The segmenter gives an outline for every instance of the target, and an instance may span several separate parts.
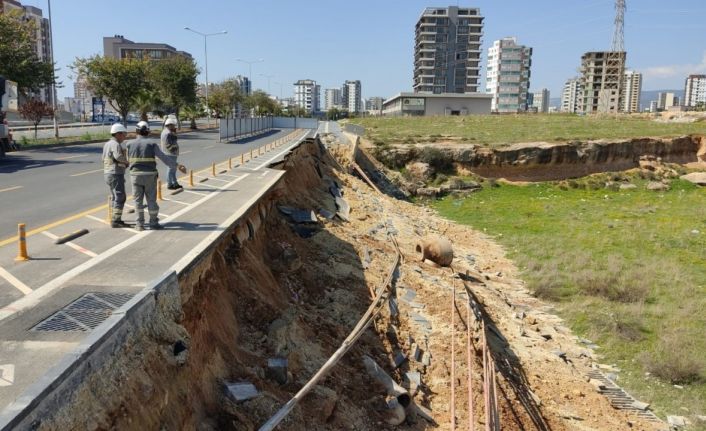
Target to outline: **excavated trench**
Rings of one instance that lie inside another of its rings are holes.
[[[621,171],[636,168],[642,156],[652,156],[661,158],[663,162],[684,164],[695,162],[706,162],[706,140],[705,136],[691,135],[671,139],[645,138],[617,141],[599,141],[556,143],[528,143],[514,144],[497,148],[491,148],[474,145],[442,143],[396,146],[383,150],[376,150],[376,156],[391,168],[401,168],[423,159],[429,159],[428,149],[434,149],[433,162],[438,165],[453,166],[460,175],[470,173],[487,178],[503,178],[513,181],[547,181],[581,177],[596,173]]]
[[[480,233],[445,222],[426,209],[376,194],[361,180],[346,173],[320,142],[310,140],[296,150],[280,167],[287,172],[276,188],[253,208],[215,249],[180,276],[177,294],[157,295],[154,317],[129,333],[108,362],[96,367],[55,413],[35,428],[43,430],[256,430],[294,395],[329,358],[370,305],[372,291],[382,286],[396,254],[387,233],[396,235],[404,259],[395,272],[390,302],[348,353],[279,425],[278,430],[320,430],[449,429],[451,406],[451,349],[455,350],[455,410],[458,425],[468,420],[467,393],[472,392],[476,430],[485,424],[479,323],[468,320],[464,303],[472,297],[486,328],[490,353],[497,365],[498,409],[503,430],[656,429],[655,425],[614,409],[584,378],[594,358],[556,318],[547,313],[548,308],[527,293],[514,268],[497,245]],[[441,233],[454,240],[454,271],[471,275],[453,278],[448,268],[419,263],[414,250],[421,236]],[[411,405],[399,426],[390,425],[398,418],[390,409],[385,387],[366,372],[366,354],[411,394]],[[321,217],[314,223],[296,223],[290,215],[293,208],[336,213],[331,187],[340,186],[353,211],[349,222]],[[258,394],[241,402],[228,395],[227,384],[252,383]],[[456,292],[459,305],[452,326],[450,292]],[[467,357],[465,332],[470,330],[472,346]],[[409,375],[419,376],[419,383],[410,382]],[[562,349],[562,358],[551,352]]]

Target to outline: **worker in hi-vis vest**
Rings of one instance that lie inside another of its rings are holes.
[[[157,158],[171,168],[177,167],[183,174],[187,171],[183,165],[177,164],[175,160],[167,156],[160,148],[157,140],[149,138],[150,130],[149,124],[144,121],[139,121],[136,126],[137,137],[127,143],[128,158],[136,212],[137,216],[136,229],[141,231],[145,229],[144,205],[142,200],[146,200],[149,217],[148,228],[153,230],[164,229],[159,222],[159,207],[157,203],[157,184],[158,172],[156,162]]]
[[[112,208],[111,227],[116,228],[131,227],[121,219],[124,205],[126,200],[125,181],[125,172],[128,165],[128,161],[126,151],[123,143],[127,136],[127,130],[123,124],[117,123],[111,126],[110,133],[112,137],[104,146],[102,155],[105,181],[109,187],[111,195],[110,204]]]

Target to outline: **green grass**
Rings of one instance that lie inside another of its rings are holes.
[[[15,139],[16,143],[22,148],[26,148],[38,146],[61,144],[67,144],[99,140],[108,140],[111,136],[109,132],[90,133],[86,132],[80,136],[62,137],[58,139],[54,138],[43,138],[37,139],[29,138],[24,135]]]
[[[575,332],[599,344],[603,362],[617,364],[621,369],[619,383],[639,399],[651,403],[657,414],[706,415],[706,190],[680,180],[673,181],[671,191],[660,193],[645,190],[643,180],[635,179],[638,189],[626,191],[594,190],[560,187],[552,184],[488,187],[464,199],[446,198],[432,204],[447,218],[470,225],[492,236],[503,245],[519,268],[530,289],[539,296],[554,303],[558,313],[568,321]],[[674,388],[675,383],[682,385],[684,389]]]
[[[541,141],[556,142],[575,140],[604,139],[616,139],[651,136],[658,137],[670,137],[691,134],[706,134],[706,122],[702,121],[694,123],[659,123],[643,117],[627,116],[583,116],[564,114],[545,115],[497,115],[450,117],[420,117],[408,118],[390,117],[362,118],[350,119],[351,123],[362,125],[366,128],[366,137],[373,142],[391,144],[436,142],[450,136],[461,142],[488,145],[499,145],[512,143]]]

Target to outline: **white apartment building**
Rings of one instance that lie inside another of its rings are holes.
[[[536,109],[537,113],[548,113],[549,111],[550,95],[550,91],[545,88],[540,91],[533,93],[531,98],[532,100],[531,106]]]
[[[658,92],[657,109],[658,111],[666,110],[671,107],[678,105],[678,98],[675,93],[669,92]]]
[[[631,113],[639,112],[640,108],[640,104],[642,81],[642,74],[634,71],[625,71],[623,87],[624,95],[622,102],[623,103],[622,112]]]
[[[308,79],[303,80],[300,80],[294,83],[294,100],[296,105],[301,108],[305,109],[308,113],[312,114],[320,110],[319,97],[320,87],[314,80]]]
[[[686,79],[685,86],[684,101],[683,105],[686,107],[694,107],[706,104],[706,75],[701,74],[699,75],[689,75]]]
[[[347,80],[343,85],[341,92],[341,97],[343,108],[347,110],[350,113],[358,113],[363,112],[364,108],[362,98],[362,86],[360,80]]]
[[[581,103],[583,96],[583,86],[581,78],[573,78],[566,81],[563,88],[561,98],[561,106],[560,108],[561,112],[570,113],[575,113],[583,111]]]
[[[517,44],[517,40],[514,36],[494,41],[493,45],[488,50],[486,92],[493,96],[491,108],[492,112],[522,112],[527,110],[527,104],[531,62],[532,48]]]
[[[328,111],[334,108],[340,109],[342,106],[341,93],[341,89],[335,88],[329,88],[325,90],[324,106],[324,110]]]

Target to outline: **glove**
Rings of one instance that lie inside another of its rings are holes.
[[[187,173],[187,169],[184,165],[180,164],[179,164],[177,168],[181,173],[185,174]]]

